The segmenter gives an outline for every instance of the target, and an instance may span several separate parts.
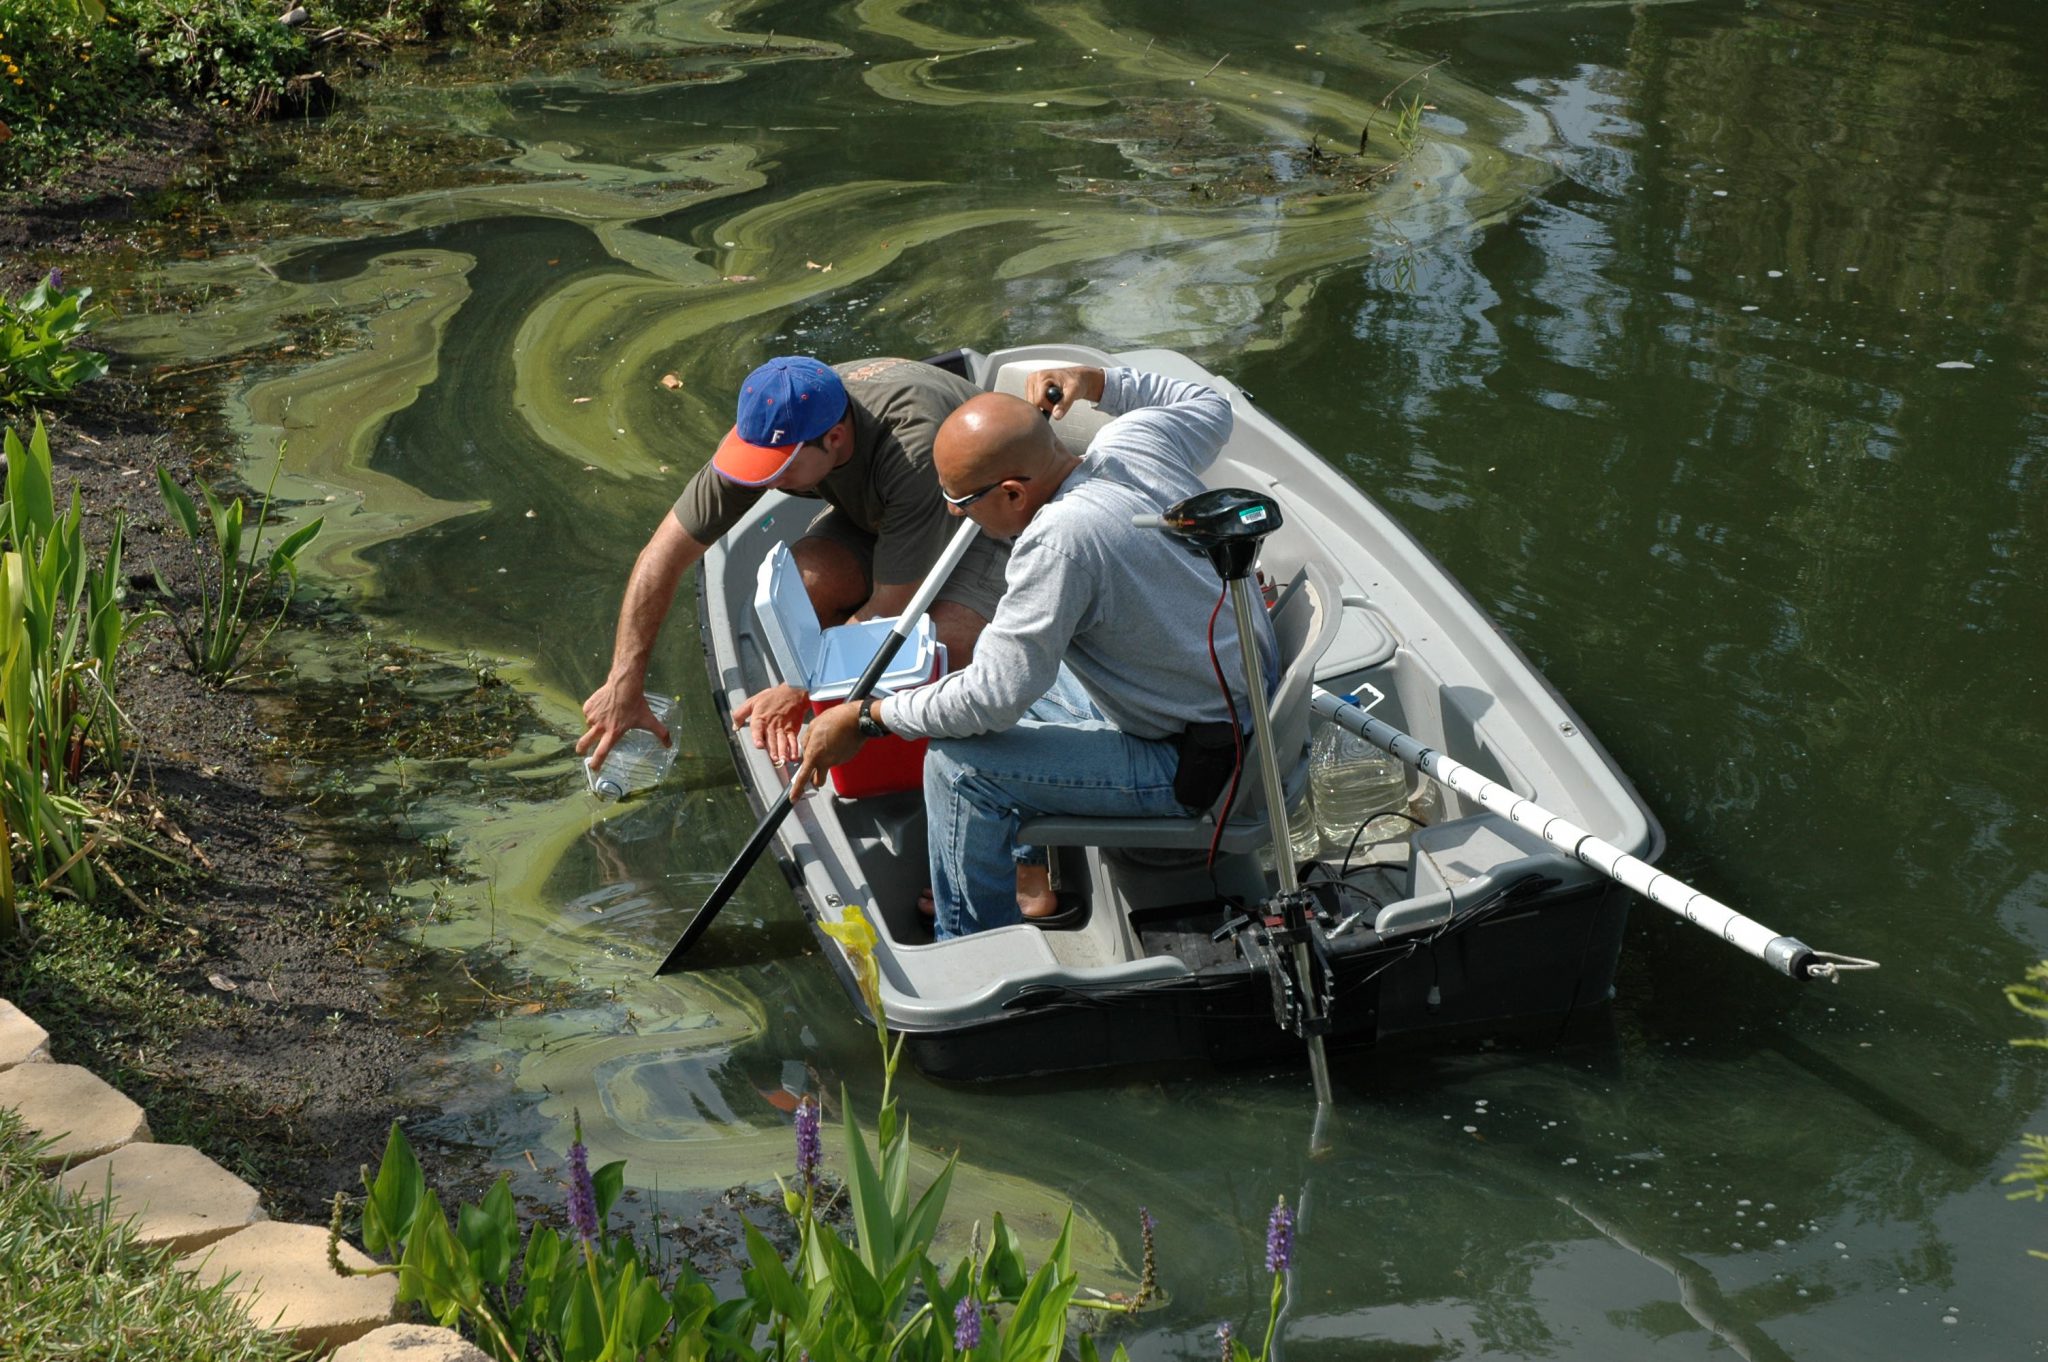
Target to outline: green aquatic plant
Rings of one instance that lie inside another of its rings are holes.
[[[1070,1253],[1071,1215],[1046,1260],[1032,1270],[1012,1229],[997,1214],[987,1241],[942,1270],[931,1257],[958,1159],[913,1196],[908,1126],[889,1096],[901,1051],[884,1036],[884,1098],[872,1143],[842,1096],[848,1177],[835,1188],[818,1174],[822,1150],[817,1106],[807,1097],[796,1113],[796,1185],[782,1187],[797,1243],[787,1256],[751,1221],[745,1225],[746,1264],[738,1293],[723,1296],[685,1263],[666,1273],[626,1232],[609,1229],[608,1216],[624,1185],[622,1161],[590,1171],[578,1118],[569,1158],[568,1237],[543,1224],[532,1227],[521,1255],[509,1180],[502,1177],[480,1205],[460,1207],[452,1226],[396,1124],[376,1175],[364,1169],[363,1238],[367,1251],[394,1259],[378,1269],[349,1269],[338,1254],[346,1198],[336,1195],[329,1262],[339,1274],[394,1273],[400,1302],[416,1302],[443,1325],[465,1321],[479,1344],[503,1362],[538,1355],[570,1362],[796,1362],[800,1357],[854,1362],[1058,1359],[1066,1353],[1071,1316],[1079,1309],[1127,1313],[1154,1296],[1150,1216],[1141,1217],[1147,1246],[1145,1282],[1134,1302],[1080,1299]],[[1094,1340],[1083,1334],[1076,1345],[1083,1362],[1099,1362]],[[844,1196],[850,1233],[828,1213]]]
[[[223,502],[208,485],[200,483],[212,539],[203,536],[198,507],[161,466],[156,470],[161,494],[178,530],[209,556],[206,573],[194,601],[170,614],[174,630],[195,672],[215,685],[229,686],[251,675],[236,671],[245,654],[260,651],[282,621],[298,586],[298,555],[321,530],[325,518],[316,518],[283,537],[263,557],[263,532],[268,522],[276,468],[250,525],[245,525],[245,504],[239,497]],[[177,598],[159,571],[156,584],[167,598]]]
[[[81,384],[103,376],[107,370],[107,356],[76,346],[92,324],[87,315],[90,287],[66,288],[60,271],[53,270],[19,299],[0,298],[0,404],[17,407],[64,397]]]
[[[68,510],[58,513],[47,434],[39,420],[26,443],[10,428],[3,437],[8,469],[0,513],[0,737],[0,834],[10,853],[0,859],[0,938],[17,934],[15,843],[39,889],[63,881],[80,898],[93,898],[95,851],[112,838],[78,792],[90,768],[117,770],[122,742],[121,714],[115,700],[119,656],[142,618],[123,611],[123,521],[115,516],[105,548],[94,556],[83,543],[81,503],[75,492]]]

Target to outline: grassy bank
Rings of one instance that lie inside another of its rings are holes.
[[[599,6],[599,0],[203,0],[0,0],[0,187],[19,189],[115,149],[154,121],[191,117],[242,120],[321,112],[333,102],[335,82],[362,59],[400,44],[456,37],[516,45]]]
[[[293,1356],[286,1339],[257,1330],[240,1311],[225,1303],[221,1287],[202,1288],[172,1266],[171,1254],[137,1247],[125,1226],[110,1221],[102,1205],[63,1202],[40,1176],[33,1150],[13,1112],[0,1109],[0,1356],[15,1358],[126,1358],[141,1362],[204,1359],[214,1362],[268,1362]]]

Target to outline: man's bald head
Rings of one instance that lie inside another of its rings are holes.
[[[970,399],[948,416],[938,432],[933,446],[934,466],[940,481],[958,495],[1004,479],[1030,479],[1037,482],[1064,475],[1071,456],[1067,455],[1038,408],[1011,394],[985,393]]]

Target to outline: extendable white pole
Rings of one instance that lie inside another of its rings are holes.
[[[1315,713],[1353,732],[1462,795],[1671,912],[1708,931],[1792,978],[1836,980],[1845,971],[1876,968],[1878,963],[1816,950],[1793,937],[1779,934],[1476,771],[1369,714],[1354,701],[1317,686],[1312,702]]]

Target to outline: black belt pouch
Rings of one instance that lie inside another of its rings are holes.
[[[1228,783],[1237,765],[1237,737],[1232,723],[1219,721],[1192,725],[1176,738],[1178,765],[1172,788],[1176,799],[1190,810],[1202,811],[1212,806]]]

